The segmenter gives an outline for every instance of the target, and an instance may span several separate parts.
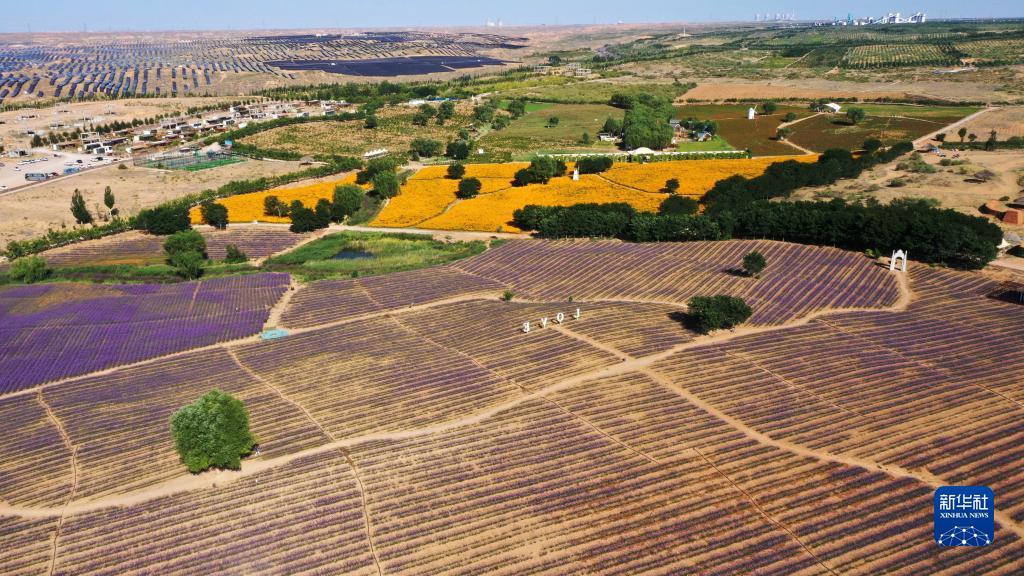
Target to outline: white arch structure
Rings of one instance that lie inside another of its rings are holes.
[[[894,251],[890,260],[889,270],[893,271],[897,270],[897,260],[903,260],[899,268],[903,272],[907,272],[907,253],[901,249]]]

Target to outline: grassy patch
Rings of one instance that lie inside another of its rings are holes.
[[[699,142],[684,140],[679,142],[677,146],[677,150],[686,152],[699,151],[734,150],[733,146],[720,136],[717,135],[703,142]]]
[[[327,236],[269,260],[264,265],[265,270],[291,273],[305,280],[312,280],[335,277],[374,275],[415,269],[442,264],[477,254],[487,249],[485,243],[480,241],[447,243],[435,240],[427,235],[342,232]],[[350,256],[345,259],[335,259],[340,254]]]
[[[614,144],[599,141],[597,137],[609,115],[621,121],[624,115],[622,110],[602,104],[569,104],[529,103],[526,109],[526,113],[503,130],[489,132],[478,143],[486,151],[484,156],[473,156],[473,160],[485,162],[524,160],[539,152],[600,151],[615,151]],[[591,143],[587,145],[581,144],[583,133],[590,134]],[[558,118],[558,125],[550,125],[549,121],[553,116]]]
[[[614,94],[625,94],[633,96],[647,94],[671,102],[686,91],[688,87],[680,84],[666,83],[628,83],[603,80],[575,81],[564,79],[565,81],[537,85],[517,86],[502,92],[502,94],[551,102],[585,104],[606,104]]]

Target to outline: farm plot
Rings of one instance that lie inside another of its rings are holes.
[[[571,296],[579,300],[635,300],[681,304],[691,296],[722,293],[743,297],[755,310],[750,322],[763,325],[781,324],[809,313],[825,309],[888,307],[898,299],[896,282],[888,273],[859,255],[834,249],[764,241],[695,242],[675,244],[631,244],[612,241],[558,241],[554,242],[512,241],[498,248],[454,264],[455,268],[507,284],[532,298],[551,301],[563,301]],[[737,273],[743,254],[758,249],[771,264],[758,280]],[[537,262],[535,266],[524,268],[520,262]]]
[[[0,501],[23,506],[62,506],[70,496],[72,483],[71,453],[62,440],[55,423],[49,419],[44,407],[32,395],[0,399],[0,419],[4,440],[0,444],[0,468],[3,472],[0,476]]]
[[[842,58],[841,63],[842,67],[857,68],[908,67],[930,65],[949,65],[954,64],[958,61],[957,52],[948,44],[880,44],[851,47]]]
[[[405,328],[396,319],[380,318],[373,320],[313,331],[278,340],[241,347],[237,352],[240,362],[302,406],[335,438],[346,438],[369,433],[406,430],[437,423],[518,396],[519,389],[501,380],[475,363]]]
[[[289,327],[301,328],[333,323],[376,312],[380,312],[457,297],[464,297],[473,295],[497,297],[506,286],[499,282],[475,276],[449,266],[438,267],[381,276],[341,280],[326,280],[311,283],[296,293],[282,317],[282,324]]]
[[[51,267],[103,266],[112,265],[143,265],[163,263],[167,258],[162,246],[166,238],[132,231],[104,238],[74,244],[45,251],[41,255]],[[295,234],[283,228],[232,226],[225,230],[203,229],[199,230],[206,240],[208,256],[212,260],[223,260],[226,256],[226,245],[233,244],[252,258],[262,258],[289,248],[305,239],[309,235]]]
[[[913,140],[950,124],[976,111],[976,108],[958,107],[925,107],[865,104],[856,106],[866,111],[866,118],[855,125],[851,123],[843,116],[824,114],[793,125],[790,140],[799,145],[815,151],[822,152],[830,148],[860,149],[864,141],[869,138],[876,138],[888,145],[904,140]]]
[[[151,500],[138,505],[104,509],[67,518],[62,528],[54,574],[141,575],[156,572],[168,574],[204,573],[209,574],[266,573],[284,574],[317,573],[377,575],[367,535],[358,483],[340,451],[332,451],[295,460],[286,467],[275,468],[203,492],[200,497],[192,491]]]
[[[189,354],[45,389],[42,394],[64,426],[76,449],[80,469],[76,501],[140,490],[188,474],[176,454],[168,423],[173,413],[215,387],[234,395],[245,403],[263,456],[272,458],[324,443],[327,439],[299,409],[279,397],[275,391],[252,378],[223,349]],[[21,434],[12,428],[11,435],[16,438]]]
[[[0,542],[3,542],[5,553],[0,556],[0,573],[13,576],[33,576],[47,573],[52,553],[52,533],[56,526],[56,519],[51,518],[33,519],[23,519],[0,515]]]
[[[783,526],[803,543],[819,562],[838,573],[879,574],[903,571],[910,573],[936,573],[964,562],[983,572],[1012,573],[1017,557],[1024,548],[1018,536],[998,528],[1001,547],[973,549],[969,557],[944,555],[932,540],[930,518],[919,511],[931,508],[933,487],[910,478],[895,478],[881,471],[831,461],[826,453],[824,458],[761,444],[713,414],[684,399],[672,384],[660,384],[643,375],[632,374],[588,382],[551,394],[551,399],[621,443],[675,470],[689,463],[694,454],[699,454],[704,462],[714,465],[723,482],[731,483],[759,504],[759,510],[775,524]],[[849,530],[849,518],[857,516],[859,530]],[[688,385],[685,374],[679,385]]]
[[[487,160],[523,160],[536,153],[599,152],[616,150],[613,143],[600,141],[597,137],[609,117],[622,121],[623,110],[602,104],[571,104],[529,103],[526,107],[526,113],[502,130],[489,132],[479,140],[479,146],[485,150]],[[582,145],[581,140],[583,133],[589,134],[592,143]],[[551,118],[558,118],[557,124],[551,124]]]
[[[691,118],[702,120],[714,120],[718,125],[717,133],[734,148],[742,150],[749,150],[753,156],[769,156],[790,155],[801,152],[785,142],[776,139],[777,128],[787,114],[792,113],[798,118],[803,118],[812,114],[807,107],[780,105],[772,115],[759,114],[752,120],[747,119],[747,110],[753,106],[761,113],[761,107],[755,103],[745,104],[705,105],[695,104],[675,107],[675,117],[682,119]]]
[[[375,542],[385,574],[524,574],[564,574],[569,573],[650,574],[697,572],[785,574],[815,573],[814,562],[787,533],[766,521],[694,453],[669,465],[653,460],[614,441],[553,404],[536,398],[475,425],[412,440],[377,442],[358,449],[354,455],[367,489],[367,506],[374,525]]]
[[[228,209],[229,223],[243,223],[265,222],[283,224],[290,224],[291,218],[264,214],[264,199],[269,196],[277,196],[282,203],[289,205],[295,201],[300,201],[304,206],[313,209],[319,199],[332,200],[335,186],[355,183],[355,173],[342,178],[297,186],[287,186],[264,191],[231,196],[217,201]],[[202,224],[201,208],[197,206],[190,210],[190,218],[193,225]]]
[[[0,289],[0,341],[4,342],[4,353],[0,360],[0,394],[55,380],[254,334],[260,330],[272,306],[288,287],[288,276],[283,274],[259,274],[164,286],[146,285],[107,286],[67,284],[32,285]]]

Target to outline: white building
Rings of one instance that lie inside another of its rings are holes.
[[[822,110],[826,112],[833,113],[839,113],[841,109],[841,106],[835,103],[829,103],[822,105]]]
[[[756,110],[753,106],[748,109],[747,115],[747,119],[749,120],[753,120],[756,118],[756,114],[757,114]]]

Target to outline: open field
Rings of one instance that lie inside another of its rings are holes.
[[[853,106],[863,109],[866,114],[865,119],[855,125],[848,121],[842,111],[837,115],[823,114],[793,125],[791,139],[794,143],[819,152],[835,147],[856,150],[867,138],[877,138],[886,145],[905,140],[911,141],[940,129],[978,111],[978,108],[958,107],[914,106],[873,104],[844,105],[844,109]]]
[[[960,153],[962,164],[951,166],[941,166],[935,154],[923,154],[921,159],[936,170],[932,173],[914,172],[898,169],[898,164],[876,166],[853,181],[838,182],[832,186],[812,187],[797,190],[792,197],[795,200],[823,200],[836,197],[854,201],[861,201],[873,198],[885,203],[897,198],[933,198],[941,206],[972,215],[979,215],[978,208],[988,201],[1002,198],[1015,199],[1024,194],[1020,179],[1024,174],[1024,152],[1012,150],[994,152],[974,151]],[[981,170],[990,170],[995,176],[986,182],[977,181],[973,176]],[[999,223],[1004,228],[1020,231],[1022,227]],[[902,186],[892,186],[897,179]],[[984,115],[978,122],[984,121]]]
[[[988,112],[983,116],[964,124],[969,133],[975,134],[982,140],[987,139],[991,130],[997,131],[999,141],[1012,137],[1024,137],[1024,107],[1006,107]],[[948,134],[949,142],[957,142],[957,137],[953,134]]]
[[[936,270],[912,263],[909,275],[893,274],[858,253],[764,241],[634,245],[617,242],[514,241],[452,265],[393,275],[310,283],[283,303],[288,336],[278,340],[239,339],[1,396],[0,535],[17,546],[0,563],[10,573],[115,574],[180,573],[200,570],[194,547],[213,552],[201,570],[375,574],[667,573],[672,572],[795,574],[961,573],[1013,574],[1024,551],[1024,491],[1018,461],[1024,436],[1019,417],[1024,394],[1019,377],[1022,307],[987,297],[997,285],[977,274]],[[176,408],[213,386],[244,399],[262,450],[234,471],[187,475],[174,453],[166,422]],[[992,485],[998,495],[996,542],[986,547],[944,551],[931,538],[932,490],[943,484]],[[706,337],[689,332],[679,320],[688,296],[709,291],[742,295],[756,310],[749,326]],[[731,273],[744,253],[755,248],[766,255],[770,265],[758,280]],[[520,323],[577,308],[582,316],[523,334]],[[18,312],[4,309],[4,320],[38,306],[68,307],[25,292]],[[507,286],[518,295],[511,303],[496,299]],[[66,351],[33,360],[59,364]],[[226,511],[242,509],[244,522]],[[125,350],[145,346],[138,337]]]
[[[468,165],[466,177],[477,177],[483,185],[480,196],[462,201],[455,197],[458,181],[445,178],[445,167],[428,167],[415,174],[381,212],[373,224],[388,227],[418,227],[441,230],[518,231],[511,223],[514,211],[529,204],[563,206],[581,203],[625,202],[642,211],[655,211],[667,195],[663,190],[667,179],[676,178],[680,183],[678,194],[700,197],[717,181],[737,174],[750,177],[760,175],[767,166],[781,158],[689,160],[645,163],[615,163],[611,169],[600,174],[581,174],[579,181],[573,181],[570,176],[554,178],[546,184],[532,184],[521,187],[512,187],[513,173],[527,165],[522,163]],[[794,157],[802,161],[815,161],[817,156]]]
[[[491,131],[478,141],[485,152],[483,160],[492,161],[527,160],[535,153],[558,153],[578,151],[586,152],[615,151],[615,144],[601,141],[597,137],[607,118],[612,117],[621,123],[624,114],[622,110],[603,104],[565,104],[529,103],[526,108],[526,114],[512,122],[508,127],[498,131]],[[580,142],[584,133],[589,134],[592,143],[586,146]],[[553,127],[549,125],[550,118],[559,118],[559,123]]]
[[[373,129],[364,128],[364,122],[360,120],[340,122],[314,122],[276,128],[255,134],[244,139],[244,143],[262,147],[289,151],[307,155],[360,155],[372,149],[385,148],[396,153],[409,151],[411,141],[416,138],[428,138],[444,142],[455,139],[460,129],[469,125],[472,121],[470,116],[472,107],[467,103],[461,103],[456,106],[456,115],[439,127],[433,119],[425,126],[416,126],[411,123],[417,109],[406,106],[393,106],[384,108],[377,112],[378,126]]]
[[[717,134],[734,148],[742,150],[750,150],[754,156],[773,156],[800,153],[800,150],[784,142],[775,139],[777,129],[788,113],[793,113],[798,118],[803,118],[812,114],[806,106],[794,106],[780,105],[778,110],[771,115],[761,114],[761,107],[755,104],[735,104],[713,105],[690,104],[675,107],[675,116],[681,119],[694,118],[702,120],[715,120],[719,126]],[[747,119],[747,110],[753,106],[757,108],[758,114],[753,121]]]
[[[281,202],[288,205],[297,200],[307,207],[313,209],[319,199],[332,199],[334,190],[339,185],[355,183],[355,173],[346,176],[326,178],[311,183],[307,181],[294,183],[265,191],[236,195],[221,199],[216,202],[228,208],[229,222],[240,223],[265,222],[287,224],[291,222],[290,217],[282,217],[266,214],[264,210],[264,199],[269,196],[277,196]],[[202,223],[201,209],[197,206],[191,209],[190,216],[193,225]]]
[[[231,181],[296,172],[301,169],[298,162],[268,161],[249,161],[196,172],[169,171],[133,167],[129,165],[124,170],[113,166],[101,168],[51,182],[46,182],[24,189],[0,194],[0,247],[12,240],[24,240],[44,235],[49,228],[57,229],[75,224],[70,209],[70,200],[74,189],[80,190],[90,210],[102,205],[104,187],[110,186],[116,200],[115,205],[124,216],[136,214],[141,210],[184,195],[218,187]]]

